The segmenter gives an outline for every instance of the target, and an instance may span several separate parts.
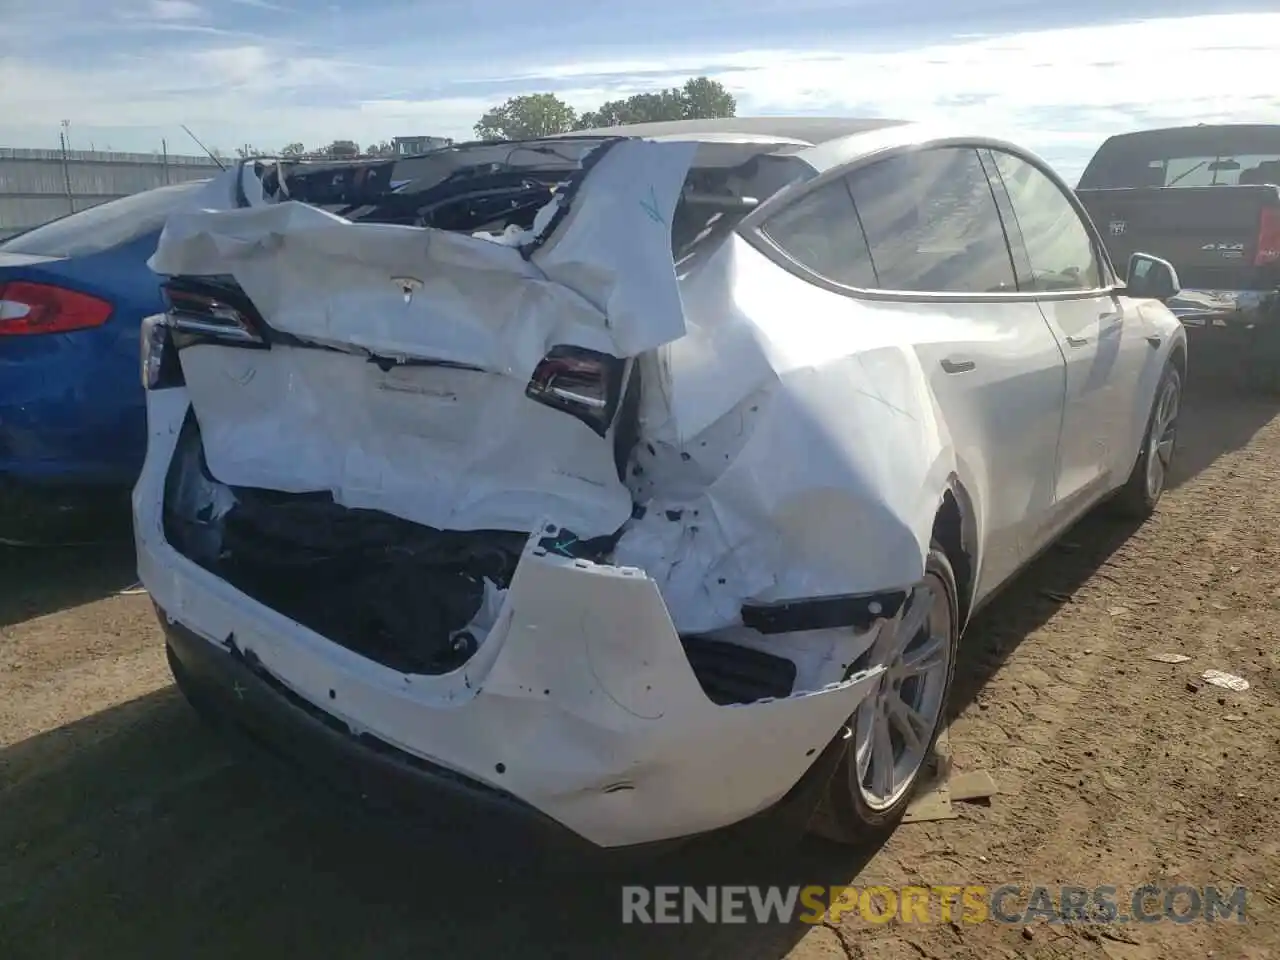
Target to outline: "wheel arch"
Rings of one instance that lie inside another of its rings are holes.
[[[1184,386],[1186,384],[1188,369],[1187,365],[1188,361],[1187,348],[1185,339],[1180,339],[1171,346],[1169,357],[1169,361],[1177,370]]]
[[[935,513],[932,536],[946,554],[955,575],[959,606],[959,621],[962,630],[966,624],[974,605],[979,555],[976,518],[973,502],[963,484],[953,475],[950,479]]]

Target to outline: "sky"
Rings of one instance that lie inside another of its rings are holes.
[[[72,147],[152,152],[199,153],[180,125],[186,124],[207,144],[229,153],[244,143],[269,152],[297,140],[311,147],[346,138],[365,144],[407,134],[467,137],[485,109],[517,94],[552,90],[578,109],[705,74],[722,82],[738,100],[738,114],[880,116],[953,123],[1024,143],[1073,178],[1105,136],[1131,129],[1196,122],[1280,120],[1280,91],[1270,79],[1280,58],[1280,17],[1275,0],[1077,0],[1069,5],[1030,0],[563,0],[558,4],[489,0],[0,0],[0,146],[56,147],[64,120]]]

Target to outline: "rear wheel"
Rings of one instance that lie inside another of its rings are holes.
[[[1164,370],[1156,392],[1139,456],[1128,480],[1116,496],[1115,505],[1119,513],[1133,519],[1144,520],[1153,513],[1166,486],[1168,472],[1175,449],[1181,404],[1182,378],[1177,368],[1170,363]]]
[[[856,670],[883,663],[887,668],[875,689],[851,717],[849,747],[833,775],[810,827],[814,832],[841,843],[868,843],[891,831],[901,819],[930,760],[936,740],[942,728],[951,687],[960,631],[956,579],[946,554],[935,543],[928,557],[924,577],[912,590],[896,631],[888,631],[852,668]]]

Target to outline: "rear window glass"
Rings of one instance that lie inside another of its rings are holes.
[[[817,188],[773,216],[762,229],[766,235],[796,261],[819,276],[844,285],[863,288],[874,288],[877,283],[868,245],[845,181],[840,178]]]
[[[1079,185],[1083,189],[1159,187],[1204,187],[1258,184],[1280,184],[1280,126],[1222,130],[1208,126],[1186,130],[1126,135],[1105,142],[1082,176]]]
[[[206,181],[190,181],[155,189],[101,204],[47,223],[0,243],[0,252],[55,257],[89,256],[134,240],[148,233],[160,230],[170,212],[184,198]]]
[[[1280,182],[1280,153],[1176,157],[1150,161],[1149,166],[1159,171],[1163,180],[1162,186],[1184,187],[1271,183]]]

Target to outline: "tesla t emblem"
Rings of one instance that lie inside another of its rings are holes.
[[[1109,225],[1110,234],[1113,236],[1120,236],[1124,234],[1127,227],[1127,221],[1112,220]]]
[[[416,278],[408,277],[393,277],[392,281],[400,290],[404,298],[406,304],[410,303],[414,293],[423,287],[423,281]]]

